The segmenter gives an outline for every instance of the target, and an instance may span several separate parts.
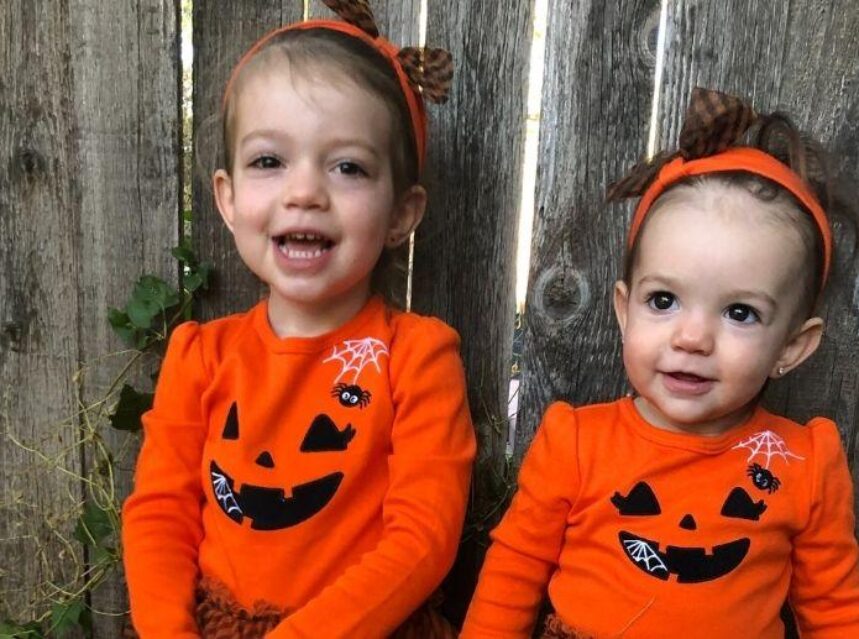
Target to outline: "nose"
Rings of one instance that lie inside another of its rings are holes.
[[[714,330],[709,320],[700,313],[685,313],[676,318],[676,323],[671,338],[671,344],[672,348],[692,353],[710,354],[714,347]]]
[[[282,194],[282,203],[287,208],[296,208],[304,210],[324,210],[328,208],[329,202],[324,170],[311,161],[296,161],[286,170]]]

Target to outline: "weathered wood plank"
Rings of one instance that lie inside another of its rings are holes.
[[[120,5],[106,4],[97,0],[70,0],[69,7],[75,129],[77,152],[75,172],[80,193],[79,326],[81,361],[89,366],[82,379],[82,397],[88,404],[102,399],[127,358],[97,359],[124,348],[106,322],[106,308],[123,306],[138,276],[151,272],[175,285],[179,271],[169,249],[178,243],[180,216],[180,116],[178,106],[180,85],[179,34],[179,0],[146,0]],[[117,573],[90,597],[94,611],[110,614],[94,614],[94,637],[108,639],[121,636],[124,618],[116,615],[128,609],[123,577]],[[135,448],[129,445],[128,436],[108,429],[103,432],[105,444],[113,451],[118,467],[115,476],[117,494],[122,500],[130,490]],[[84,446],[85,472],[91,472],[98,462],[93,444]],[[148,375],[142,374],[133,382],[139,390],[151,390]]]
[[[505,4],[503,12],[493,3],[440,0],[429,3],[426,43],[431,47],[444,47],[452,52],[456,69],[450,101],[442,106],[429,105],[430,133],[428,169],[429,209],[415,240],[412,305],[416,311],[439,316],[457,329],[462,337],[462,354],[469,383],[469,399],[480,442],[473,492],[472,510],[459,561],[447,585],[448,613],[457,621],[468,602],[482,555],[486,528],[494,522],[498,498],[504,491],[506,424],[514,309],[515,244],[521,187],[526,108],[527,71],[531,36],[531,2],[523,0]]]
[[[618,332],[611,305],[613,282],[620,276],[623,242],[627,218],[624,207],[604,203],[605,187],[645,153],[653,85],[653,70],[659,2],[655,0],[572,3],[550,0],[540,141],[536,211],[526,311],[520,409],[515,440],[515,458],[522,458],[548,402],[563,398],[577,405],[614,399],[626,390]]]
[[[691,88],[699,84],[747,97],[761,113],[781,109],[791,115],[797,125],[813,134],[834,154],[835,167],[851,205],[855,207],[859,170],[859,10],[852,0],[818,0],[784,3],[753,3],[737,0],[716,3],[682,0],[673,4],[669,17],[669,33],[660,138],[662,145],[675,144]],[[768,389],[764,402],[775,411],[804,422],[813,415],[826,415],[838,421],[851,460],[855,461],[859,448],[859,367],[859,309],[856,292],[859,264],[853,248],[857,237],[856,227],[837,215],[833,219],[837,245],[841,255],[836,266],[837,273],[822,312],[826,322],[826,335],[821,349],[807,363]],[[859,465],[853,464],[854,479],[859,480]]]
[[[80,494],[80,485],[74,478],[52,470],[58,465],[79,471],[73,378],[80,358],[78,266],[82,258],[79,237],[81,201],[77,167],[73,93],[70,60],[70,26],[67,3],[26,0],[8,0],[0,13],[0,142],[0,258],[0,490],[0,616],[32,620],[34,598],[49,591],[48,581],[61,583],[74,573],[74,564],[82,560],[81,548],[60,542],[60,538],[70,539],[74,522],[64,515]],[[12,438],[45,454],[50,460],[45,463],[13,442]]]
[[[303,19],[303,4],[302,0],[262,0],[249,3],[241,0],[195,0],[193,13],[194,63],[193,115],[196,158],[192,185],[193,209],[192,236],[195,249],[200,257],[211,262],[215,270],[212,289],[194,315],[202,319],[210,319],[249,308],[264,295],[264,287],[244,265],[235,248],[232,236],[223,223],[215,207],[211,187],[211,177],[217,161],[215,150],[220,148],[221,126],[219,116],[224,86],[232,68],[246,49],[261,36],[280,25]]]

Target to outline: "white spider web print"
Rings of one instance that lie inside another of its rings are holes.
[[[212,471],[213,485],[216,498],[222,503],[228,514],[236,512],[242,515],[243,513],[236,500],[225,476],[219,473]]]
[[[637,539],[628,539],[623,542],[630,557],[638,564],[643,564],[650,573],[660,569],[668,572],[667,566],[647,542]]]
[[[763,457],[766,461],[765,468],[769,469],[772,458],[777,456],[782,458],[787,463],[789,463],[789,456],[804,461],[804,457],[794,454],[789,450],[785,441],[778,435],[770,430],[766,430],[755,434],[735,445],[732,449],[746,448],[750,451],[746,461],[751,462],[758,456]]]
[[[334,381],[335,385],[348,373],[353,373],[351,383],[356,384],[362,371],[371,362],[380,373],[379,359],[382,355],[389,356],[387,345],[379,340],[371,337],[367,337],[359,340],[344,340],[341,351],[334,345],[332,354],[322,362],[324,363],[335,360],[339,361],[342,367],[340,372]]]

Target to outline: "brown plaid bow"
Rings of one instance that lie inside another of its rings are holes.
[[[677,157],[690,160],[719,153],[737,142],[758,118],[754,110],[739,98],[717,91],[697,87],[693,90],[679,138],[678,151],[662,151],[653,157],[637,164],[623,177],[609,186],[607,192],[607,201],[613,201],[628,197],[642,196],[664,165]]]
[[[443,103],[447,100],[453,74],[453,63],[451,54],[447,50],[430,48],[403,47],[396,55],[412,86],[421,91],[423,96],[435,103]],[[367,0],[322,0],[326,5],[345,21],[357,27],[375,39],[380,34],[371,9]]]

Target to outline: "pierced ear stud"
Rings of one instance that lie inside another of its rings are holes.
[[[785,368],[780,366],[778,369],[777,373],[779,377],[783,376],[785,373]]]

